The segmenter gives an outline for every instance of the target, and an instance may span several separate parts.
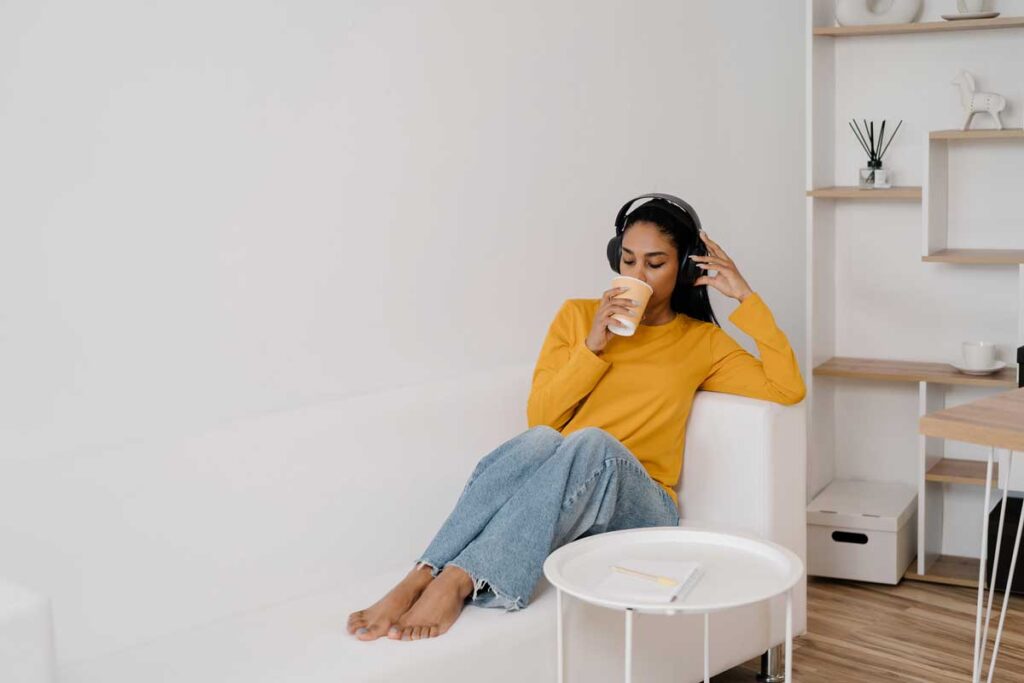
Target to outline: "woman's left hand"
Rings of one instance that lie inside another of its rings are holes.
[[[713,270],[718,272],[713,276],[705,274],[695,279],[694,286],[709,285],[726,295],[742,302],[753,291],[740,274],[734,262],[718,244],[708,238],[705,232],[701,231],[700,236],[707,247],[708,256],[691,255],[691,259],[697,262],[697,266],[704,271]]]

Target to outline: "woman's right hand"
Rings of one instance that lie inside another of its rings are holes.
[[[620,324],[611,317],[616,314],[622,314],[631,315],[635,312],[636,304],[633,300],[624,298],[615,298],[619,294],[629,289],[625,287],[617,287],[605,291],[600,304],[595,315],[592,327],[585,342],[588,349],[597,355],[602,352],[614,334],[607,327],[611,324]]]

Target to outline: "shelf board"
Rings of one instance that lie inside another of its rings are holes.
[[[1015,388],[1017,384],[1016,366],[1009,366],[994,374],[985,376],[977,376],[961,373],[946,363],[923,362],[843,357],[834,357],[814,368],[813,375],[882,381],[911,382],[925,381],[940,384]]]
[[[974,588],[978,588],[978,574],[980,566],[980,560],[976,558],[944,555],[940,555],[928,568],[924,575],[916,573],[917,562],[915,558],[904,575],[904,579]]]
[[[921,257],[923,262],[935,262],[982,265],[1013,265],[1024,264],[1024,250],[1018,249],[945,249]]]
[[[995,139],[1024,140],[1024,129],[1018,128],[1012,128],[1003,130],[991,129],[961,130],[955,129],[931,131],[928,137],[932,140],[960,140],[983,139]]]
[[[1024,17],[996,17],[998,18],[946,21],[920,22],[900,24],[888,24],[857,26],[816,27],[813,31],[814,35],[835,37],[942,32],[970,30],[985,30],[1024,27]]]
[[[983,461],[966,460],[947,458],[943,458],[934,464],[927,472],[925,478],[928,481],[984,486],[987,463]],[[998,463],[993,463],[993,482],[998,481]]]
[[[806,195],[811,197],[839,199],[876,200],[902,200],[907,199],[920,200],[922,196],[922,188],[918,186],[899,186],[882,189],[861,189],[856,186],[836,186],[834,187],[825,187],[807,191]]]

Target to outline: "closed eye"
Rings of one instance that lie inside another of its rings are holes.
[[[653,269],[657,269],[665,265],[664,263],[654,264],[652,263],[647,265]],[[623,260],[624,265],[633,265],[636,261],[629,261]]]

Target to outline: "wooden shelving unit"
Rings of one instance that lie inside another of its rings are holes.
[[[946,458],[940,458],[927,470],[925,478],[927,481],[981,486],[985,486],[986,463],[981,461]],[[993,464],[993,480],[998,481],[998,463]]]
[[[925,164],[926,171],[922,202],[924,232],[922,246],[922,261],[958,264],[1003,266],[1024,264],[1024,249],[952,249],[948,247],[949,145],[976,141],[1013,144],[1024,142],[1024,129],[987,130],[942,130],[930,131],[924,147],[926,151]]]
[[[932,131],[929,134],[929,140],[1020,140],[1024,139],[1024,129],[1015,128],[999,130],[994,129],[988,130],[971,130],[965,131],[956,129]]]
[[[959,110],[937,116],[910,98],[901,96],[897,85],[914,88],[923,82],[898,69],[884,72],[881,90],[905,120],[902,136],[916,127],[921,136],[923,164],[920,187],[905,186],[869,191],[839,184],[857,177],[843,146],[853,143],[846,128],[852,102],[868,111],[880,106],[873,89],[865,99],[847,91],[869,72],[863,64],[913,50],[923,64],[941,50],[944,57],[953,49],[957,59],[981,52],[994,43],[1012,44],[1018,35],[995,35],[990,31],[1024,28],[1024,16],[850,27],[835,26],[835,0],[806,0],[810,29],[807,38],[807,218],[808,278],[806,368],[813,368],[808,384],[810,483],[812,495],[842,471],[880,480],[887,479],[886,471],[875,468],[876,476],[864,476],[877,460],[843,439],[849,428],[847,407],[873,414],[853,396],[840,402],[843,381],[917,383],[919,417],[945,409],[947,393],[960,386],[1000,391],[1018,386],[1015,365],[987,377],[962,374],[946,363],[840,356],[839,351],[851,347],[851,324],[864,325],[862,308],[854,318],[843,315],[842,301],[851,295],[850,282],[836,275],[841,264],[847,277],[852,263],[865,263],[863,253],[848,250],[866,248],[867,241],[850,236],[862,226],[848,224],[870,218],[876,228],[887,209],[904,221],[905,202],[918,202],[921,210],[920,253],[907,258],[907,268],[959,271],[956,265],[1016,271],[1021,311],[1017,311],[1018,345],[1024,344],[1024,236],[1000,249],[972,248],[997,244],[950,244],[949,215],[952,177],[950,162],[959,163],[960,145],[977,145],[982,156],[1001,144],[1024,148],[1019,111],[1002,121],[1013,128],[972,130],[940,129],[961,118]],[[945,437],[919,434],[917,452],[905,454],[888,477],[917,487],[917,558],[905,578],[977,587],[978,559],[943,554],[943,514],[948,486],[984,488],[986,463],[947,457]],[[945,302],[926,298],[919,301],[922,317],[935,307],[937,316]],[[920,38],[911,34],[961,32],[956,40]],[[942,278],[946,287],[945,275],[914,273],[918,290],[925,279]],[[879,40],[835,42],[860,36],[893,36]],[[973,274],[965,269],[948,277],[967,280]],[[948,81],[934,80],[933,88],[948,87]],[[974,125],[991,125],[991,120],[975,118]],[[884,308],[891,321],[898,307]],[[957,514],[958,497],[948,514]],[[871,206],[870,212],[859,212],[859,205]],[[854,338],[864,339],[862,327]]]
[[[976,558],[944,555],[940,555],[931,562],[924,573],[918,573],[918,565],[913,561],[903,577],[906,579],[973,588],[977,588],[980,560]]]
[[[913,23],[907,24],[890,24],[867,26],[845,26],[815,27],[812,35],[837,37],[946,32],[972,30],[988,30],[1024,27],[1024,17],[999,17],[991,19],[983,19]]]
[[[907,382],[927,382],[946,385],[959,385],[980,386],[1005,389],[1016,387],[1016,366],[1009,366],[994,374],[983,376],[967,375],[944,363],[840,357],[834,357],[814,368],[813,374],[817,376],[882,381]]]
[[[900,186],[884,189],[861,189],[856,186],[838,186],[836,187],[825,187],[807,191],[807,196],[817,198],[867,200],[920,200],[922,196],[922,187]]]
[[[1015,265],[1024,264],[1024,250],[1006,249],[943,249],[923,256],[921,261],[979,265]]]

